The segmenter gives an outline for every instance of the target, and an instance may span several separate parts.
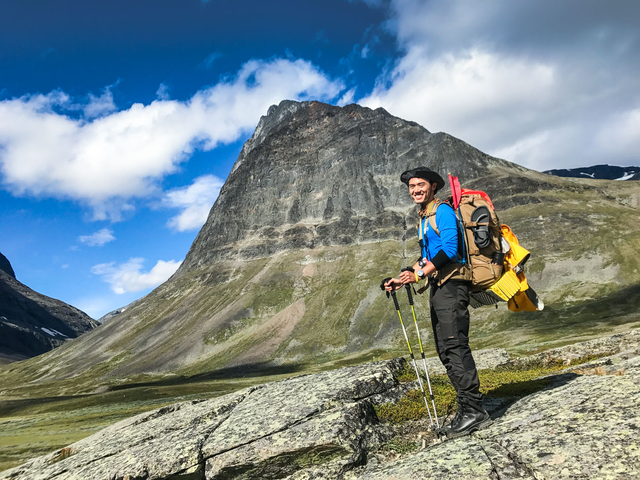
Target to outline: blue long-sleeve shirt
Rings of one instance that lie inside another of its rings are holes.
[[[420,226],[423,233],[423,237],[426,241],[422,253],[423,257],[426,257],[430,262],[441,250],[445,253],[450,261],[456,261],[458,254],[459,247],[458,232],[458,221],[455,213],[452,207],[443,203],[438,206],[435,217],[435,222],[438,228],[440,236],[433,230],[427,218],[422,218]]]

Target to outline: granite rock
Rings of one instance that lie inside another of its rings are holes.
[[[619,352],[598,360],[600,366],[585,364],[554,376],[550,386],[500,409],[492,409],[493,424],[473,435],[448,441],[431,440],[426,448],[391,461],[379,461],[376,451],[395,434],[392,428],[378,422],[373,405],[397,400],[409,385],[398,383],[397,374],[407,366],[403,359],[368,364],[304,376],[253,387],[211,400],[185,402],[142,414],[118,423],[73,445],[0,474],[0,480],[72,479],[252,479],[454,479],[640,479],[640,445],[637,433],[640,428],[640,331],[633,331],[599,340],[602,345],[617,346]],[[589,347],[584,345],[565,347],[566,352]]]
[[[330,471],[337,475],[366,462],[367,451],[379,445],[388,438],[384,428],[378,428],[371,400],[374,396],[380,401],[400,386],[395,374],[404,367],[404,360],[392,360],[311,375],[307,375],[246,389],[211,400],[185,402],[142,414],[115,424],[64,449],[0,474],[2,479],[133,479],[205,478],[210,479],[235,478],[282,478],[293,474],[301,475],[306,468]]]

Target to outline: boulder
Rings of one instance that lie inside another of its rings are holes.
[[[378,428],[372,401],[385,401],[399,386],[396,373],[406,366],[404,360],[398,359],[298,377],[246,389],[211,400],[184,402],[142,414],[115,424],[68,447],[0,474],[0,479],[105,479],[158,479],[282,478],[306,471],[322,471],[325,477],[334,478],[357,465],[366,463],[367,452],[389,438],[384,428]]]

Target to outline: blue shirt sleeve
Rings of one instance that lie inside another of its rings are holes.
[[[449,205],[444,204],[439,206],[436,212],[436,224],[440,233],[441,248],[451,260],[455,260],[458,252],[458,227],[456,215],[454,211]]]

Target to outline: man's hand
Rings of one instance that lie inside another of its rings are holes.
[[[399,278],[402,283],[402,285],[404,285],[412,283],[416,283],[416,275],[414,271],[410,270],[403,270],[400,275]]]
[[[404,284],[403,284],[401,279],[397,278],[390,278],[383,282],[384,289],[388,292],[402,288]]]

